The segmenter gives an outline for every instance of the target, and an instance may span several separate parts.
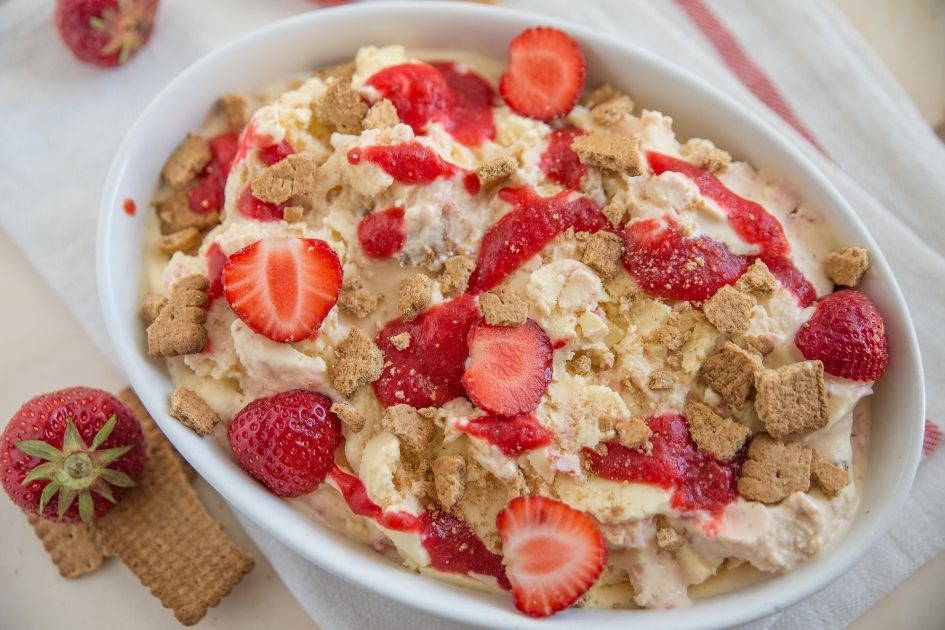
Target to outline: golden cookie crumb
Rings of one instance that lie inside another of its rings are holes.
[[[829,253],[825,261],[825,270],[828,277],[834,284],[850,287],[854,287],[858,285],[869,265],[869,257],[866,249],[858,247],[841,247]]]
[[[617,133],[602,131],[595,131],[574,138],[571,147],[583,163],[602,170],[634,176],[642,174],[639,142],[636,138]]]
[[[657,546],[661,549],[667,551],[676,551],[680,549],[685,542],[675,529],[668,527],[662,527],[657,530],[656,538]]]
[[[303,207],[299,206],[289,206],[284,208],[283,213],[283,220],[289,223],[297,223],[303,220],[305,211]]]
[[[736,284],[737,288],[746,293],[753,293],[761,295],[770,295],[779,289],[780,284],[776,278],[769,270],[766,264],[758,258],[739,279]]]
[[[762,369],[760,362],[755,356],[727,340],[716,352],[707,359],[701,369],[700,374],[705,382],[724,399],[726,403],[736,409],[741,409],[754,390],[756,372]]]
[[[353,317],[360,319],[368,316],[376,309],[379,301],[379,297],[364,287],[360,279],[353,276],[344,280],[342,290],[339,296],[338,302],[338,306],[341,311]]]
[[[648,381],[648,388],[651,390],[667,390],[675,388],[675,377],[672,370],[660,368],[652,371],[650,374]]]
[[[837,497],[850,480],[848,471],[838,465],[826,462],[818,451],[814,450],[812,455],[811,468],[811,479],[819,486],[821,490],[827,497],[832,498]]]
[[[209,144],[206,139],[194,134],[188,134],[187,136],[169,157],[162,170],[162,174],[167,183],[175,189],[182,189],[198,175],[210,161],[212,157]]]
[[[698,447],[716,459],[723,462],[731,460],[744,445],[751,431],[745,426],[728,418],[720,416],[707,406],[699,402],[691,401],[684,406],[684,414],[688,420],[691,437]]]
[[[794,492],[806,492],[810,486],[812,453],[810,449],[795,443],[784,444],[763,433],[757,435],[752,439],[747,452],[748,459],[743,463],[737,485],[739,493],[748,500],[771,504],[778,503]]]
[[[484,164],[477,168],[476,173],[480,183],[481,188],[487,188],[504,180],[511,176],[515,172],[518,167],[518,163],[514,157],[506,156],[507,157],[498,158]]]
[[[571,361],[570,365],[573,372],[578,375],[588,375],[592,370],[592,359],[586,354],[577,354]]]
[[[585,246],[582,258],[582,262],[592,268],[603,278],[610,278],[616,275],[621,269],[620,261],[624,250],[624,242],[620,236],[606,231],[598,231],[590,236]]]
[[[313,109],[317,119],[335,128],[338,132],[346,134],[360,134],[362,130],[362,123],[368,111],[368,105],[362,100],[360,95],[352,89],[350,79],[346,77],[338,77],[329,80],[326,93],[316,104]]]
[[[820,361],[804,361],[771,370],[765,370],[756,375],[756,388],[755,409],[767,432],[776,439],[783,439],[800,433],[819,429],[825,426],[828,420],[823,365]]]
[[[609,84],[605,83],[593,90],[581,99],[581,104],[591,110],[597,106],[624,94]]]
[[[645,447],[652,433],[648,425],[640,418],[635,417],[630,419],[616,422],[615,427],[617,434],[619,443],[628,448],[638,448]]]
[[[355,62],[349,61],[318,68],[313,72],[313,76],[317,77],[325,81],[332,78],[340,78],[350,80],[356,69]]]
[[[205,326],[206,316],[208,280],[202,275],[192,275],[177,281],[171,288],[166,304],[146,330],[149,355],[162,357],[186,355],[202,351],[206,344],[208,336]]]
[[[434,437],[435,427],[431,419],[423,416],[414,408],[406,404],[398,404],[387,408],[382,418],[383,427],[399,438],[400,442],[410,453],[415,455],[423,452]]]
[[[148,294],[142,302],[141,313],[143,321],[147,324],[152,323],[158,316],[160,312],[168,302],[167,297],[155,294]]]
[[[251,186],[253,196],[265,202],[280,204],[294,197],[310,193],[314,189],[318,161],[314,156],[307,154],[295,153],[266,168],[253,179]]]
[[[598,125],[606,127],[614,126],[627,119],[632,113],[634,106],[634,102],[628,97],[624,95],[620,95],[609,99],[595,106],[591,111],[591,117],[593,122]]]
[[[409,332],[405,331],[397,335],[392,336],[390,340],[393,346],[398,350],[403,350],[409,347],[411,342],[411,337]]]
[[[746,347],[758,353],[764,357],[774,351],[775,346],[774,341],[765,336],[759,335],[749,335],[741,338]]]
[[[720,288],[704,305],[703,310],[710,323],[723,333],[734,335],[744,333],[749,328],[755,301],[752,297],[730,286],[726,285]]]
[[[381,130],[391,128],[400,123],[399,116],[395,107],[389,99],[384,98],[372,105],[368,110],[363,121],[362,125],[364,129],[377,129]]]
[[[333,371],[332,385],[344,396],[349,396],[362,386],[370,383],[378,379],[383,371],[384,359],[383,354],[369,337],[359,328],[354,327],[350,331],[346,339],[339,344],[335,351],[336,358]]]
[[[623,224],[624,219],[627,213],[626,208],[615,203],[611,202],[602,209],[602,212],[614,228],[620,228]]]
[[[196,251],[202,240],[202,234],[196,227],[189,227],[178,231],[161,235],[158,239],[158,246],[162,253],[170,255],[178,251],[186,253],[192,253]]]
[[[205,400],[192,390],[185,388],[177,388],[172,394],[170,400],[170,415],[201,436],[208,435],[221,419]]]
[[[203,232],[216,226],[220,221],[220,216],[217,211],[196,213],[190,209],[186,190],[174,190],[168,195],[152,202],[160,220],[162,234],[169,234],[193,227]]]
[[[434,477],[434,483],[437,500],[444,509],[449,510],[453,508],[462,497],[465,491],[466,463],[462,455],[444,455],[432,460],[431,467]]]
[[[346,428],[353,433],[359,433],[364,427],[367,420],[364,415],[348,402],[337,402],[332,404],[330,410],[337,415]]]
[[[528,315],[528,303],[517,294],[509,286],[502,286],[492,291],[482,294],[479,299],[479,309],[488,324],[495,326],[518,326],[524,324]]]
[[[401,281],[398,298],[398,311],[404,321],[411,321],[431,303],[433,284],[431,279],[425,275],[417,273]]]
[[[249,105],[248,101],[243,95],[236,93],[233,93],[222,96],[220,100],[221,106],[229,128],[232,131],[240,131],[247,125],[249,118]]]
[[[474,261],[464,256],[454,256],[445,261],[443,270],[439,278],[440,287],[443,295],[453,295],[465,292],[470,277],[476,266]]]

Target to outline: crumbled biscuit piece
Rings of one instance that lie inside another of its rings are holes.
[[[621,92],[609,84],[605,83],[596,88],[581,99],[581,104],[587,108],[592,109],[599,105],[623,95]]]
[[[703,311],[710,323],[722,333],[731,334],[742,334],[749,328],[755,301],[752,297],[730,286],[726,285],[722,287],[704,304]]]
[[[666,390],[673,389],[675,385],[675,378],[673,372],[668,369],[656,369],[651,372],[648,381],[648,388],[651,390]]]
[[[460,294],[466,290],[469,278],[475,268],[476,262],[464,256],[454,256],[445,261],[443,270],[439,278],[441,290],[444,295]]]
[[[858,285],[869,265],[869,257],[866,249],[858,247],[842,247],[834,250],[827,255],[825,262],[825,270],[828,277],[831,281],[838,285],[853,287]]]
[[[249,104],[246,98],[242,94],[233,93],[222,96],[220,100],[221,106],[228,125],[231,131],[240,131],[245,127],[249,119]]]
[[[251,186],[253,196],[263,201],[278,204],[282,203],[293,197],[310,193],[314,186],[318,160],[310,154],[293,154],[266,168],[253,179]]]
[[[170,234],[190,227],[194,227],[201,231],[209,230],[220,222],[220,217],[218,212],[195,213],[189,207],[187,192],[183,190],[174,190],[171,194],[161,199],[152,202],[160,220],[162,234]]]
[[[172,254],[178,251],[186,253],[192,253],[198,248],[202,240],[201,232],[196,227],[188,227],[188,228],[167,234],[161,235],[158,240],[158,248],[165,254]]]
[[[377,129],[381,130],[391,128],[400,123],[399,116],[395,107],[389,99],[384,98],[372,105],[368,110],[362,123],[363,129]]]
[[[406,404],[398,404],[387,408],[382,418],[382,426],[398,437],[409,453],[416,454],[422,453],[434,437],[435,426],[432,420],[418,413],[416,409]]]
[[[720,461],[730,461],[744,445],[750,434],[749,428],[731,419],[720,416],[707,406],[695,401],[689,401],[684,408],[684,414],[688,420],[691,437],[698,447]]]
[[[596,168],[617,173],[625,173],[632,176],[640,175],[642,172],[639,148],[639,142],[636,138],[617,133],[602,131],[597,131],[574,138],[571,147],[577,154],[581,162]]]
[[[433,283],[431,279],[425,275],[417,273],[401,281],[398,298],[398,312],[405,321],[411,321],[431,303]]]
[[[735,286],[740,290],[747,293],[754,293],[762,295],[769,295],[779,289],[780,284],[776,277],[770,272],[766,264],[759,259],[756,259],[746,272],[740,277]]]
[[[165,296],[154,294],[148,294],[144,299],[142,304],[141,313],[142,317],[146,324],[149,324],[155,320],[168,301]]]
[[[368,111],[368,105],[364,102],[359,94],[352,89],[350,78],[336,78],[329,82],[327,92],[317,103],[315,109],[316,118],[321,121],[335,128],[338,132],[346,134],[360,134],[362,130],[362,123]]]
[[[586,354],[578,354],[571,360],[570,364],[573,372],[579,375],[586,375],[590,373],[592,369],[592,362],[591,357]]]
[[[528,303],[523,299],[508,286],[502,286],[495,290],[482,294],[479,299],[479,309],[488,324],[495,326],[518,326],[524,324],[528,315]]]
[[[602,213],[610,222],[613,227],[618,228],[622,226],[626,214],[626,208],[615,203],[609,203],[602,209]]]
[[[768,435],[761,433],[752,438],[747,451],[748,458],[742,466],[740,476],[737,482],[738,491],[745,499],[771,504],[778,503],[794,492],[804,492],[809,489],[812,453],[810,449],[796,443],[785,444],[775,440]]]
[[[165,180],[175,189],[182,189],[199,174],[210,161],[212,156],[208,141],[200,136],[193,134],[188,134],[184,141],[179,145],[168,159],[162,170],[162,174]]]
[[[444,455],[432,460],[431,467],[434,477],[434,482],[436,497],[441,506],[447,510],[452,509],[462,497],[465,490],[466,463],[462,455]]]
[[[601,126],[610,127],[618,124],[632,114],[634,103],[630,98],[624,95],[619,95],[605,101],[594,107],[591,111],[591,117],[593,122]]]
[[[170,400],[170,415],[199,435],[203,436],[208,435],[221,419],[218,415],[202,397],[192,390],[180,387],[172,393]]]
[[[355,433],[360,432],[364,427],[367,420],[364,415],[357,410],[354,406],[349,403],[343,402],[337,402],[332,404],[330,410],[337,415],[346,428]]]
[[[405,331],[397,335],[392,336],[390,340],[393,346],[398,350],[403,350],[409,347],[411,342],[411,337],[409,332]]]
[[[705,382],[724,399],[726,403],[735,409],[741,409],[754,390],[756,372],[761,369],[760,363],[755,356],[727,340],[718,351],[708,358],[702,367],[700,373]]]
[[[820,488],[825,495],[830,498],[836,497],[849,482],[849,475],[848,471],[838,465],[826,462],[818,451],[814,450],[812,454],[811,467],[811,478]]]
[[[674,352],[682,348],[686,340],[685,334],[675,325],[667,324],[659,327],[655,332],[653,337],[657,342],[662,344],[670,351]]]
[[[340,310],[345,313],[359,319],[366,317],[372,313],[377,307],[379,301],[379,297],[364,287],[359,278],[353,276],[344,280],[343,286],[337,303]]]
[[[481,187],[486,188],[502,181],[511,176],[516,171],[518,164],[515,158],[511,156],[504,157],[495,159],[478,167],[476,173]]]
[[[362,386],[370,383],[378,379],[383,371],[384,357],[379,349],[370,338],[359,328],[353,327],[346,338],[337,347],[335,351],[336,360],[333,371],[332,385],[344,396],[349,396]]]
[[[593,269],[604,278],[610,278],[617,274],[621,268],[620,262],[624,249],[624,243],[622,238],[614,233],[602,230],[592,234],[586,243],[582,257],[582,262]]]
[[[203,275],[191,275],[180,280],[171,287],[167,303],[146,330],[149,356],[177,356],[200,352],[205,347],[208,337],[204,324],[206,320],[207,295],[208,281]]]
[[[623,420],[616,422],[615,427],[617,434],[619,443],[628,448],[640,448],[645,446],[652,434],[651,430],[645,422],[640,418],[635,417],[628,420]]]
[[[658,547],[663,550],[668,551],[676,551],[680,549],[684,543],[684,539],[680,536],[676,530],[670,527],[662,527],[657,530],[656,539]]]
[[[356,69],[356,64],[352,61],[348,61],[315,69],[312,75],[325,81],[331,78],[343,78],[350,79],[353,75]]]
[[[747,347],[763,356],[766,356],[774,351],[775,345],[772,339],[762,335],[749,335],[741,338]]]
[[[283,213],[283,220],[289,223],[296,223],[302,221],[305,212],[303,206],[289,206],[284,208]]]
[[[767,432],[776,439],[782,439],[804,432],[819,429],[825,426],[828,420],[823,364],[819,361],[805,361],[781,367],[776,370],[765,370],[756,375],[756,390],[755,409]]]

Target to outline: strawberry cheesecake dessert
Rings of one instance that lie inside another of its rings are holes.
[[[227,441],[238,463],[261,484],[317,519],[424,575],[509,596],[524,614],[543,617],[573,606],[670,608],[791,570],[835,544],[856,514],[868,434],[867,398],[889,363],[884,318],[858,286],[868,267],[868,252],[827,231],[823,218],[774,174],[760,172],[704,139],[679,140],[669,115],[635,106],[631,86],[585,86],[585,59],[577,43],[562,31],[538,26],[511,41],[507,64],[468,53],[363,47],[352,61],[279,83],[254,96],[227,95],[203,128],[184,139],[164,166],[149,243],[144,311],[149,354],[164,359],[175,386],[169,412],[196,432]]]

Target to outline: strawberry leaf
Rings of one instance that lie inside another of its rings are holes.
[[[65,513],[74,501],[79,491],[76,489],[63,486],[58,495],[58,514],[57,518],[61,521]]]
[[[66,455],[81,451],[85,451],[87,447],[81,437],[72,419],[68,419],[66,428],[63,439],[63,447],[62,451]]]
[[[43,490],[40,500],[38,511],[41,516],[44,512],[45,506],[61,487],[61,483],[57,480],[52,480]]]
[[[107,482],[112,485],[125,488],[132,487],[136,485],[135,481],[129,476],[123,472],[112,469],[104,468],[99,471],[100,477]]]
[[[80,516],[83,522],[88,523],[92,521],[94,514],[94,509],[92,497],[90,491],[87,489],[83,489],[79,494],[79,498],[78,503]]]
[[[29,472],[23,480],[22,484],[25,485],[37,480],[46,479],[50,480],[54,478],[58,468],[54,462],[47,462],[36,467]]]
[[[98,481],[90,488],[94,491],[107,500],[114,504],[117,502],[112,492],[111,488],[108,484],[101,481]]]
[[[97,433],[94,438],[91,446],[91,450],[97,450],[109,437],[116,425],[117,419],[114,413]]]
[[[17,443],[16,447],[23,452],[30,456],[54,462],[62,461],[65,458],[62,452],[49,444],[40,440],[25,440]]]
[[[93,461],[97,467],[105,467],[112,462],[116,460],[132,449],[131,445],[126,446],[116,447],[99,452],[97,452],[92,455]]]

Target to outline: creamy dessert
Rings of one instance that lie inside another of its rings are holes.
[[[253,98],[230,95],[204,129],[184,139],[163,170],[149,250],[146,307],[149,353],[164,358],[176,387],[170,412],[197,432],[227,438],[239,463],[259,481],[315,518],[429,576],[512,596],[526,614],[545,615],[569,606],[671,608],[726,588],[730,576],[744,582],[791,570],[836,543],[856,513],[868,425],[865,399],[889,362],[882,317],[857,286],[868,264],[867,252],[826,231],[822,217],[775,175],[760,173],[704,139],[677,140],[669,115],[635,107],[630,95],[606,85],[584,93],[584,59],[577,44],[561,31],[535,27],[512,40],[508,65],[466,54],[365,47],[348,63],[284,82]]]

